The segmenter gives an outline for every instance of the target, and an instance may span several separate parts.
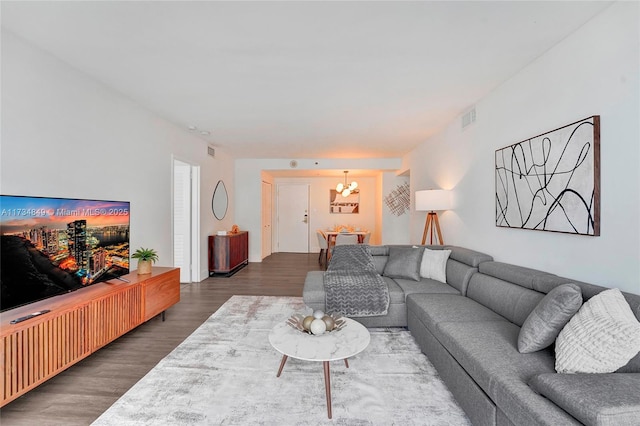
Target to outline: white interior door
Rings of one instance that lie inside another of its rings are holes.
[[[278,252],[286,252],[309,253],[309,184],[279,184],[277,195],[278,248]]]
[[[199,167],[174,159],[173,166],[173,265],[180,268],[180,281],[186,283],[199,280],[197,274],[199,270]]]
[[[262,181],[262,259],[263,259],[272,254],[272,186],[270,183]]]
[[[191,255],[190,251],[191,247],[190,234],[190,221],[191,201],[190,197],[191,191],[190,185],[191,175],[190,165],[174,159],[174,168],[173,172],[174,180],[173,221],[173,244],[174,266],[180,268],[180,282],[190,282],[190,275],[189,271]]]

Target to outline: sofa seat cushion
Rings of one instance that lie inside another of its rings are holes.
[[[470,322],[442,322],[437,325],[437,338],[465,370],[514,424],[577,424],[575,420],[548,400],[535,393],[527,384],[530,378],[538,374],[555,372],[553,352],[547,349],[527,354],[520,353],[517,348],[517,340],[520,329],[517,325],[507,321],[472,321]]]
[[[494,386],[494,395],[492,399],[503,412],[513,425],[539,425],[554,426],[561,425],[565,426],[570,425],[583,425],[576,418],[552,401],[537,393],[528,385],[528,383],[517,377],[499,377]]]
[[[611,373],[607,374],[551,374],[540,374],[530,379],[530,384],[535,390],[549,399],[587,425],[636,425],[640,423],[640,374]]]
[[[496,381],[500,378],[518,378],[525,383],[534,375],[544,373],[555,372],[554,365],[554,358],[551,350],[544,350],[529,354],[521,354],[517,349],[517,339],[520,328],[516,325],[507,321],[476,321],[469,322],[442,322],[437,325],[436,337],[489,396],[494,397]]]
[[[325,297],[326,295],[324,287],[324,271],[311,271],[307,273],[304,285],[303,292],[303,300],[306,305],[315,309],[325,309]],[[405,304],[405,297],[402,288],[393,280],[387,277],[383,277],[384,280],[388,287],[390,298],[390,304]]]
[[[576,420],[552,403],[534,392],[527,385],[527,378],[542,372],[553,372],[553,355],[549,349],[530,354],[519,354],[516,345],[520,328],[479,304],[467,298],[449,295],[431,295],[413,294],[407,300],[407,309],[419,316],[422,323],[437,330],[433,333],[445,348],[498,406],[514,424],[566,425],[579,424]]]
[[[507,322],[504,318],[487,308],[468,298],[451,294],[433,294],[415,293],[407,296],[407,310],[412,312],[434,335],[437,335],[436,325],[441,322],[450,322],[459,321],[463,322],[486,321],[498,321]]]
[[[423,278],[419,281],[415,281],[395,278],[395,281],[399,287],[404,291],[405,299],[409,294],[420,293],[451,294],[460,295],[459,291],[450,285],[431,279],[427,279]]]

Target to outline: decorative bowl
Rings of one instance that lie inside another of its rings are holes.
[[[313,314],[306,316],[297,312],[287,319],[286,324],[303,333],[311,335],[320,335],[331,332],[336,332],[342,329],[347,324],[341,314],[333,313],[324,314],[321,319],[314,318],[314,321],[307,321],[307,327],[305,327],[305,318],[309,317],[313,318]],[[318,327],[319,323],[317,322],[322,322],[325,327]],[[312,332],[313,329],[316,333]]]

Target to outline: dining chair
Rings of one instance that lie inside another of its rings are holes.
[[[371,232],[367,232],[364,236],[362,244],[369,244],[370,239],[371,235]]]
[[[341,245],[358,244],[358,234],[340,233],[336,235],[335,243],[336,247],[337,245]]]
[[[323,264],[323,257],[324,259],[324,264],[325,266],[327,262],[328,252],[328,243],[326,235],[320,230],[318,230],[317,233],[318,242],[320,249],[319,257],[318,260],[321,265]]]
[[[329,249],[329,254],[328,258],[331,259],[335,246],[341,245],[345,245],[358,244],[358,234],[338,233],[335,237],[334,243]]]

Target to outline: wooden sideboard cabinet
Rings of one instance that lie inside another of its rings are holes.
[[[151,274],[138,275],[134,272],[124,276],[125,282],[114,279],[71,292],[0,313],[0,369],[5,374],[0,386],[0,407],[22,395],[146,321],[159,314],[180,300],[179,268],[153,267]],[[11,324],[11,320],[42,309],[50,312],[16,324]]]
[[[213,235],[208,237],[208,262],[209,276],[213,276],[217,274],[222,274],[229,276],[248,264],[248,231],[242,231],[236,234],[218,235]]]

